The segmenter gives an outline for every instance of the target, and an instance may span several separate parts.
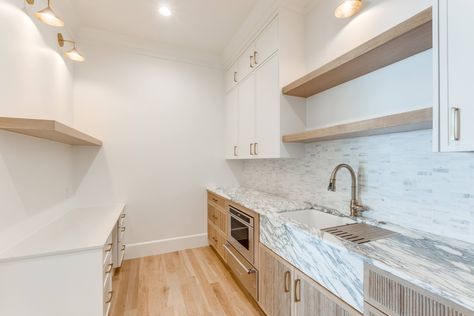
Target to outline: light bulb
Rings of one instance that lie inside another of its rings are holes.
[[[163,16],[168,17],[172,15],[171,9],[169,7],[163,6],[159,8],[159,13]]]
[[[338,18],[345,18],[350,17],[357,13],[360,9],[362,5],[362,1],[360,0],[345,0],[342,4],[337,7],[334,14]]]
[[[36,18],[46,24],[53,26],[60,27],[64,26],[64,22],[56,15],[52,9],[48,6],[48,7],[35,13]]]

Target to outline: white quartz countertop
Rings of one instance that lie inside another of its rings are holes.
[[[4,262],[37,257],[89,250],[103,247],[107,239],[124,208],[124,204],[116,204],[114,205],[78,208],[73,208],[57,220],[35,232],[19,243],[0,254],[0,262]]]
[[[281,212],[289,211],[307,208],[307,203],[300,203],[288,200],[281,197],[244,188],[236,188],[226,189],[208,189],[252,210],[252,206],[257,206],[256,211],[265,217],[264,225],[268,225],[268,233],[272,234],[280,223],[284,223],[287,232],[298,236],[298,230],[312,235],[316,238],[342,250],[360,256],[370,263],[416,285],[452,301],[470,310],[474,310],[474,245],[468,243],[418,231],[407,229],[393,225],[383,225],[383,227],[400,233],[388,238],[360,245],[349,242],[332,235],[293,221],[280,215]],[[327,209],[322,207],[314,206],[318,211],[330,213],[341,216],[337,211]],[[285,246],[277,244],[281,241],[281,237],[274,245],[265,245],[277,251]],[[357,221],[377,224],[369,219],[358,218]],[[293,257],[297,258],[306,255],[300,254]],[[265,233],[264,226],[260,233]],[[296,244],[303,241],[295,241]],[[297,248],[291,251],[297,252]]]

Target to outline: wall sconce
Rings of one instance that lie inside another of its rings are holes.
[[[57,27],[61,27],[64,26],[64,22],[58,17],[52,8],[50,2],[50,0],[48,0],[48,4],[47,7],[35,13],[35,17],[39,20],[46,24]],[[26,0],[26,1],[29,5],[33,5],[35,0]]]
[[[85,61],[85,58],[77,51],[76,46],[76,42],[74,41],[69,40],[65,40],[62,34],[58,32],[57,38],[59,47],[64,47],[65,43],[72,43],[74,47],[70,50],[65,52],[64,55],[70,59],[74,61],[81,62]]]
[[[362,0],[344,0],[336,9],[334,15],[338,18],[347,18],[352,16],[356,14],[361,8],[362,4]]]

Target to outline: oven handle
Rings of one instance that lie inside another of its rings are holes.
[[[250,268],[250,269],[246,267],[228,247],[228,244],[224,244],[224,247],[229,254],[236,260],[243,269],[247,271],[247,274],[251,274],[256,273],[256,270],[254,268]]]
[[[230,217],[238,221],[247,227],[252,228],[253,228],[253,226],[247,222],[246,222],[238,217],[234,215],[231,213],[230,212]]]

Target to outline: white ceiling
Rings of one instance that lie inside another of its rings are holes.
[[[258,0],[114,0],[72,0],[81,27],[92,28],[128,36],[162,45],[170,45],[182,48],[196,49],[210,53],[222,53],[226,45],[250,12]],[[168,5],[173,10],[173,16],[167,18],[159,15],[158,10],[162,4]]]

